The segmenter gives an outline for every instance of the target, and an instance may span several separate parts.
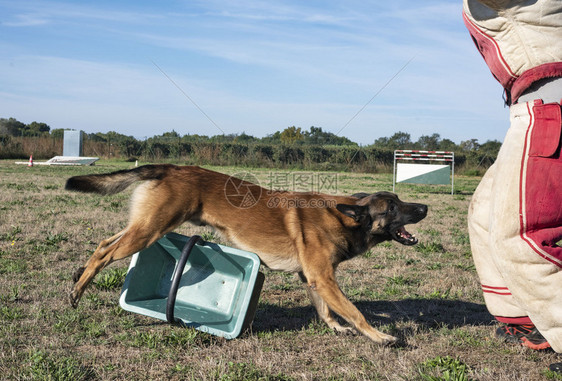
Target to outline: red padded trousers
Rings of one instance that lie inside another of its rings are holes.
[[[540,101],[512,105],[510,109],[510,127],[495,163],[486,173],[472,198],[468,218],[471,247],[476,268],[481,282],[487,309],[499,320],[506,323],[534,323],[556,352],[562,352],[562,249],[561,245],[562,235],[562,159],[560,154],[562,130],[561,106],[557,103],[544,104]]]

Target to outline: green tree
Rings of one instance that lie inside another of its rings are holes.
[[[442,139],[439,144],[439,150],[446,151],[453,151],[457,150],[458,146],[452,140],[448,139]]]
[[[291,145],[292,144],[296,143],[297,141],[301,141],[305,138],[300,127],[291,126],[282,131],[280,135],[280,139],[282,143]]]
[[[397,149],[401,148],[407,148],[411,147],[412,143],[411,140],[411,136],[409,133],[401,132],[397,132],[390,137],[390,143],[396,146]]]
[[[489,140],[479,146],[479,152],[481,152],[493,157],[496,157],[501,147],[502,143],[496,140]]]
[[[267,135],[267,136],[261,139],[262,144],[263,143],[276,145],[274,144],[280,144],[281,142],[281,133],[280,131],[276,131],[275,133]]]
[[[174,130],[170,131],[172,132],[166,132],[161,135],[162,137],[167,138],[180,138],[180,135]]]
[[[357,145],[346,137],[339,136],[330,132],[326,132],[320,127],[311,126],[309,131],[306,131],[303,133],[304,137],[304,143],[314,145]]]
[[[416,144],[417,148],[421,149],[422,150],[435,150],[439,149],[440,138],[440,134],[435,133],[431,135],[421,135]]]
[[[141,143],[132,136],[128,136],[120,140],[117,144],[122,155],[126,156],[128,158],[134,157],[139,155],[141,151]]]
[[[46,123],[40,123],[35,121],[25,126],[25,129],[23,135],[28,136],[40,136],[49,133],[50,129],[50,125],[49,127]]]
[[[92,141],[95,142],[107,142],[107,138],[105,135],[105,134],[98,132],[99,133],[95,133],[87,134],[87,138]]]
[[[236,139],[237,135],[238,134],[230,133],[232,134],[227,134],[215,135],[210,138],[209,141],[215,143],[228,143],[232,142]]]
[[[253,143],[259,140],[253,136],[249,135],[244,132],[243,131],[240,135],[236,136],[236,137],[234,140],[235,143],[243,143],[241,144]]]
[[[50,136],[53,138],[58,139],[63,139],[64,137],[64,129],[52,129],[50,132]]]
[[[378,148],[389,148],[389,137],[382,137],[378,138],[374,141],[373,146],[377,147]]]
[[[410,134],[403,132],[397,132],[390,137],[391,138],[384,137],[376,139],[373,145],[378,148],[385,148],[390,150],[401,149],[409,149],[413,148],[413,143],[411,142],[411,138]]]
[[[182,141],[189,142],[193,142],[191,143],[198,142],[207,142],[211,139],[207,136],[205,135],[191,134],[187,134],[189,135],[185,135],[182,137]]]
[[[478,144],[478,139],[469,139],[471,140],[462,141],[459,146],[461,150],[465,151],[466,152],[473,152],[478,150],[480,146],[479,142]]]
[[[0,118],[0,135],[22,136],[23,132],[25,129],[26,125],[19,121],[14,118],[4,119],[6,118]]]

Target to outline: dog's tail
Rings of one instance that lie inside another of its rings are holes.
[[[172,165],[147,165],[129,170],[123,170],[105,174],[100,174],[77,176],[69,178],[66,183],[65,188],[67,190],[89,193],[96,193],[104,195],[116,194],[122,191],[135,182],[145,180],[156,180],[161,179],[165,176]]]

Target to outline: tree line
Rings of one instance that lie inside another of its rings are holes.
[[[212,136],[193,134],[181,135],[174,130],[143,139],[139,139],[112,131],[105,133],[91,133],[84,136],[84,151],[86,156],[97,156],[106,158],[141,159],[145,161],[176,160],[197,164],[276,166],[331,170],[352,169],[367,171],[386,171],[393,164],[393,150],[398,149],[408,149],[450,151],[455,151],[456,164],[476,171],[483,170],[493,163],[502,144],[495,140],[480,144],[476,138],[457,144],[449,139],[442,139],[439,134],[422,135],[415,142],[407,132],[397,132],[389,137],[379,137],[371,145],[361,146],[347,138],[325,131],[320,127],[312,126],[307,130],[295,126],[291,126],[259,139],[245,133],[216,135]],[[30,154],[37,158],[61,155],[64,129],[52,129],[46,123],[36,122],[25,124],[13,118],[0,118],[0,158],[24,158]]]

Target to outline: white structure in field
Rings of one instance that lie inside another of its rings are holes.
[[[26,164],[30,166],[37,165],[94,165],[94,163],[100,159],[97,157],[83,157],[83,140],[84,132],[80,130],[64,130],[63,155],[54,157],[45,162],[34,162],[30,156],[30,162],[16,162],[16,164]]]
[[[454,191],[454,153],[446,151],[431,151],[409,150],[394,150],[394,157],[393,182],[393,190],[394,192],[396,183],[431,184],[451,184],[451,195]]]
[[[63,155],[61,156],[79,157],[83,156],[83,132],[80,130],[64,130],[63,151]]]

